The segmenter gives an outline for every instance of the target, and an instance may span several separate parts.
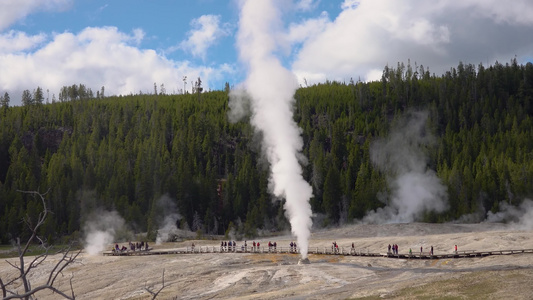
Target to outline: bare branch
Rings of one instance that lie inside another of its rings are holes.
[[[43,241],[39,236],[36,236],[36,237],[39,241],[43,248],[47,251],[48,251],[49,247],[47,247],[47,242]]]
[[[1,278],[0,279],[0,287],[2,290],[2,296],[4,299],[7,295],[6,290],[6,288]]]
[[[25,191],[17,190],[20,192],[28,194],[32,194],[34,197],[39,196],[42,202],[43,208],[43,210],[39,215],[37,222],[35,226],[30,226],[30,222],[25,219],[24,220],[24,221],[28,226],[32,234],[31,236],[26,243],[24,249],[23,249],[21,257],[26,253],[33,240],[37,235],[37,231],[39,227],[43,224],[46,219],[48,212],[47,206],[46,205],[46,201],[44,197],[50,190],[50,188],[46,193],[42,194],[36,191]],[[21,254],[20,251],[19,254]]]
[[[49,278],[47,282],[49,285],[53,285],[58,275],[61,274],[65,267],[74,262],[82,250],[78,250],[75,254],[70,254],[69,256],[69,252],[70,248],[68,250],[64,252],[63,257],[57,263],[53,269],[50,273]]]
[[[21,299],[29,297],[42,290],[46,290],[47,289],[52,291],[60,295],[66,299],[75,299],[74,295],[73,297],[67,295],[61,291],[54,287],[49,285],[41,285],[23,294],[15,294],[4,298],[3,300],[14,299]]]
[[[41,264],[48,256],[48,254],[46,253],[39,255],[34,258],[30,264],[28,268],[28,272],[31,268],[34,268]]]
[[[20,275],[19,277],[14,278],[8,282],[3,285],[6,287],[7,289],[7,287],[15,282],[20,279]]]
[[[50,272],[46,283],[37,287],[33,288],[28,278],[31,271],[41,265],[48,257],[50,247],[46,246],[45,242],[37,235],[38,230],[44,223],[49,212],[46,203],[44,196],[48,193],[49,189],[46,193],[42,194],[36,191],[18,191],[24,193],[31,194],[35,197],[41,197],[43,208],[34,224],[28,215],[22,220],[28,227],[31,233],[23,248],[21,246],[20,238],[15,239],[19,256],[19,266],[11,262],[6,260],[6,262],[18,271],[19,275],[6,284],[0,279],[0,287],[2,291],[3,299],[29,299],[37,292],[48,289],[66,299],[75,299],[71,275],[70,282],[70,296],[53,286],[57,278],[67,266],[75,261],[82,250],[72,253],[70,252],[71,246],[65,250],[61,259],[56,264]],[[36,238],[44,248],[45,252],[37,256],[27,265],[25,266],[24,257],[32,243]],[[15,291],[10,290],[6,288],[17,280],[21,280],[23,284],[24,294],[19,294]]]
[[[73,276],[73,272],[72,274],[69,281],[71,292],[71,298],[74,299],[75,299],[74,291],[72,283]]]
[[[6,262],[14,268],[16,269],[20,269],[19,268],[18,266],[14,264],[9,261],[6,260]]]
[[[162,285],[160,289],[156,292],[155,292],[150,289],[146,287],[145,286],[145,290],[149,292],[152,296],[152,300],[155,300],[156,298],[162,290],[166,287],[165,284],[164,277],[165,269],[163,269],[162,281]]]

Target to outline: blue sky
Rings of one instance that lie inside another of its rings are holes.
[[[151,93],[154,83],[164,84],[168,93],[181,93],[184,87],[182,77],[187,76],[186,89],[190,90],[192,81],[201,76],[206,89],[222,89],[226,81],[237,86],[246,76],[246,69],[240,61],[236,45],[242,0],[198,0],[194,1],[144,0],[1,0],[0,5],[0,94],[10,92],[12,105],[20,104],[20,95],[23,89],[32,90],[39,86],[56,97],[61,86],[82,83],[96,91],[103,85],[109,94]],[[422,65],[433,73],[440,74],[461,62],[488,65],[498,61],[505,63],[516,57],[521,64],[533,59],[533,1],[517,0],[511,5],[496,0],[442,0],[437,2],[420,0],[270,0],[278,7],[281,17],[281,24],[264,24],[276,41],[276,54],[286,68],[292,71],[302,85],[323,82],[327,80],[378,80],[385,65],[395,66],[400,62]]]
[[[211,0],[187,1],[155,0],[157,1],[127,0],[83,0],[71,2],[61,10],[51,11],[41,11],[26,17],[13,25],[12,29],[26,32],[32,34],[43,32],[49,33],[54,32],[60,33],[66,31],[76,33],[81,31],[87,27],[116,27],[122,32],[129,33],[137,29],[141,29],[145,35],[138,47],[144,49],[153,49],[164,55],[177,60],[185,58],[202,63],[183,51],[168,51],[173,47],[179,46],[180,42],[187,39],[187,33],[193,29],[191,23],[194,20],[206,15],[220,16],[220,22],[219,26],[223,26],[222,22],[232,25],[231,31],[235,31],[238,20],[238,12],[235,5],[231,2]],[[231,37],[217,39],[217,46],[221,46],[229,51],[219,51],[211,53],[208,58],[213,63],[236,60]]]

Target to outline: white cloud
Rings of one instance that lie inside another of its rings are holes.
[[[321,0],[297,0],[295,6],[296,4],[296,8],[300,10],[307,11],[312,9],[316,7],[320,1]]]
[[[8,32],[0,35],[0,53],[10,53],[22,51],[29,50],[37,46],[41,43],[46,39],[46,34],[41,34],[29,36],[25,33],[12,30]]]
[[[354,9],[358,6],[360,1],[358,0],[345,0],[341,5],[341,7],[343,10],[348,9]]]
[[[388,0],[345,0],[341,5],[342,11],[332,22],[322,15],[314,19],[303,20],[298,24],[291,25],[288,35],[292,41],[302,43],[293,61],[292,68],[302,82],[304,77],[310,83],[316,83],[327,79],[347,81],[351,78],[372,79],[379,79],[377,70],[383,70],[385,65],[396,66],[397,62],[407,62],[407,59],[430,68],[431,72],[439,74],[458,64],[459,61],[476,64],[481,63],[490,64],[497,60],[502,62],[508,61],[516,55],[519,59],[533,56],[533,2],[526,0],[517,0],[510,4],[501,1],[489,0],[468,0],[462,1],[446,0],[436,1],[408,0],[404,1]]]
[[[466,1],[453,2],[453,4],[457,5],[459,9],[465,9],[469,11],[472,16],[483,18],[491,19],[498,23],[518,24],[525,25],[533,25],[533,3],[528,0],[516,0],[511,3],[508,3],[504,1],[494,0],[464,0]]]
[[[69,8],[72,4],[72,0],[2,0],[0,3],[0,32],[7,28],[15,22],[19,20],[36,11],[43,10],[64,10]]]
[[[100,12],[104,11],[109,5],[107,4],[104,5],[99,7],[98,10]]]
[[[300,23],[296,23],[290,24],[288,33],[286,38],[292,43],[301,43],[312,37],[316,35],[316,33],[322,31],[326,26],[330,22],[329,17],[327,12],[322,12],[320,16],[317,18],[305,20],[304,22]]]
[[[31,90],[39,86],[45,90],[49,89],[51,98],[53,93],[57,94],[62,86],[82,83],[96,92],[101,86],[105,86],[106,95],[138,93],[140,91],[150,94],[153,90],[153,83],[164,84],[168,93],[176,92],[183,88],[182,76],[187,76],[192,81],[201,76],[204,88],[209,89],[213,81],[221,80],[222,74],[232,73],[232,68],[228,64],[214,67],[196,66],[187,61],[174,61],[158,54],[153,50],[140,49],[134,45],[139,44],[144,34],[141,30],[134,30],[132,34],[121,33],[116,27],[93,27],[85,29],[77,34],[67,32],[54,34],[49,40],[43,41],[37,38],[41,46],[31,51],[23,51],[7,53],[0,51],[0,69],[10,71],[0,73],[0,91],[6,91],[10,93],[13,105],[20,105],[20,95],[22,90],[27,89]],[[21,33],[9,33],[13,40],[20,36],[19,40],[32,39]],[[26,50],[32,47],[20,46],[17,50]],[[192,84],[188,83],[186,88],[190,90]],[[27,43],[33,46],[38,43]]]
[[[216,15],[204,15],[191,21],[192,30],[187,33],[188,39],[180,43],[180,47],[185,50],[198,57],[205,58],[208,48],[212,46],[219,38],[229,35],[228,29],[220,26],[220,16]]]

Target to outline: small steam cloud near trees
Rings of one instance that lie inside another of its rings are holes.
[[[106,249],[111,244],[117,241],[131,240],[133,236],[130,230],[129,230],[125,221],[116,211],[109,211],[102,209],[97,209],[89,214],[84,225],[83,230],[85,234],[85,249],[88,254],[93,255],[97,255]]]
[[[428,156],[425,150],[435,144],[435,139],[426,126],[428,112],[409,112],[393,123],[389,136],[377,140],[370,146],[371,162],[380,170],[386,174],[388,189],[381,194],[381,200],[388,205],[373,211],[369,212],[363,221],[370,223],[409,222],[420,220],[424,213],[432,211],[439,213],[445,211],[448,207],[446,187],[437,176],[436,172],[428,167]]]
[[[120,214],[114,210],[106,210],[102,208],[95,208],[84,216],[84,224],[83,228],[84,236],[84,247],[87,252],[92,255],[96,255],[105,250],[110,244],[118,242],[123,242],[146,238],[146,234],[135,234],[131,228],[135,224],[128,224]],[[175,201],[167,195],[163,195],[155,201],[154,208],[150,214],[150,218],[155,225],[155,232],[156,244],[175,240],[180,237],[192,237],[196,235],[188,230],[180,230],[177,225],[182,218],[178,211]]]

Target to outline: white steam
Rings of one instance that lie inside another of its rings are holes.
[[[370,150],[371,159],[375,166],[388,175],[387,180],[390,192],[387,196],[388,200],[385,208],[370,212],[362,221],[370,223],[413,222],[420,218],[424,212],[430,211],[441,212],[445,211],[448,207],[446,187],[442,183],[433,170],[427,168],[427,156],[424,151],[425,147],[429,146],[434,142],[434,138],[426,129],[427,112],[415,112],[407,114],[406,118],[401,120],[394,126],[389,136],[373,143]]]
[[[521,230],[533,230],[533,201],[529,199],[525,199],[518,207],[502,202],[500,205],[500,211],[496,213],[488,212],[486,222],[506,222],[514,228]]]
[[[163,242],[167,242],[172,235],[176,235],[178,231],[177,223],[182,217],[178,212],[176,204],[172,200],[168,195],[164,195],[156,201],[157,211],[161,214],[157,218],[162,220],[158,225],[158,230],[156,240],[156,244],[160,244]]]
[[[281,14],[279,9],[280,5],[288,5],[287,1],[263,0],[242,0],[240,4],[240,17],[237,44],[241,61],[247,65],[248,75],[243,87],[250,99],[251,123],[263,136],[263,150],[266,155],[271,166],[270,185],[275,196],[285,198],[286,202],[284,207],[291,224],[292,233],[296,236],[302,257],[307,257],[308,242],[312,224],[309,200],[312,195],[312,187],[303,179],[300,162],[303,157],[301,151],[303,144],[299,129],[293,120],[294,93],[298,87],[298,82],[294,74],[284,68],[274,53],[282,48],[281,42]],[[246,97],[233,97],[231,101],[238,101]],[[237,108],[246,108],[246,106],[238,104],[231,104]]]
[[[87,253],[91,255],[97,255],[103,251],[116,240],[116,237],[120,232],[127,231],[124,219],[115,211],[111,211],[97,210],[90,215],[84,225],[83,230],[85,234],[84,248]]]
[[[228,112],[228,118],[230,122],[235,123],[239,121],[250,114],[250,109],[251,111],[250,104],[250,95],[248,95],[244,89],[240,88],[236,89],[232,89],[230,92],[230,100],[228,104],[229,109]]]

